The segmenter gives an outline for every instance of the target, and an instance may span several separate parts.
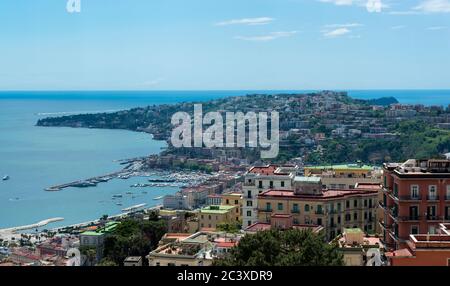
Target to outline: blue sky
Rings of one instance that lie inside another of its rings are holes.
[[[0,90],[125,90],[300,89],[431,89],[450,88],[450,0],[347,0],[113,0],[81,0],[81,13],[67,13],[65,0],[1,0],[0,8]]]

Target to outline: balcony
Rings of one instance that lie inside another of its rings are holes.
[[[298,209],[293,209],[292,208],[291,213],[295,214],[299,214],[300,212],[300,210]]]
[[[316,210],[315,213],[317,215],[323,215],[324,213],[324,211],[322,210]]]
[[[401,216],[397,218],[400,221],[406,222],[411,221],[418,221],[422,218],[419,216]]]
[[[408,195],[410,196],[399,196],[399,201],[412,201],[416,202],[417,201],[421,201],[422,199],[422,197],[420,196],[414,196]]]
[[[441,219],[441,217],[437,216],[427,216],[425,217],[427,221],[440,221]]]
[[[427,198],[428,201],[439,201],[439,196],[437,195],[430,195],[432,196],[428,195]]]
[[[265,213],[270,213],[274,210],[271,208],[265,208],[263,209],[258,209],[258,212]]]

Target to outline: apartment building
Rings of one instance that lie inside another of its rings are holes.
[[[431,235],[431,234],[410,235],[409,239],[406,243],[407,247],[386,254],[391,266],[450,266],[450,224],[440,224],[440,228],[438,234]]]
[[[235,208],[234,210],[236,214],[237,218],[237,219],[240,223],[242,220],[242,213],[243,197],[242,193],[234,192],[230,193],[226,193],[221,195],[221,205],[228,206],[234,206]]]
[[[224,205],[216,206],[212,205],[201,209],[198,214],[199,220],[200,229],[205,228],[211,229],[215,229],[219,224],[224,223],[228,223],[239,222],[239,212],[236,212],[236,206],[228,206]]]
[[[353,189],[356,183],[381,183],[382,179],[382,171],[372,166],[357,163],[357,164],[326,165],[320,166],[308,166],[304,168],[304,176],[316,176],[322,178],[322,182],[325,188],[334,189]]]
[[[416,235],[421,233],[435,235],[441,223],[450,222],[450,160],[419,160],[411,159],[403,163],[388,163],[384,164],[383,195],[383,200],[379,203],[383,211],[384,215],[380,221],[380,224],[383,230],[383,238],[387,248],[392,250],[405,248],[410,235]]]
[[[147,257],[150,266],[208,266],[212,265],[214,259],[228,253],[231,248],[237,245],[242,236],[243,235],[233,234],[209,232],[199,232],[182,239],[162,245],[150,253]]]
[[[247,227],[258,222],[258,195],[264,191],[271,189],[286,190],[292,189],[292,184],[293,180],[296,175],[298,170],[298,166],[290,166],[266,165],[268,166],[256,167],[252,167],[245,175],[245,180],[243,186],[243,205],[242,210],[243,228]]]
[[[323,226],[327,239],[332,240],[338,235],[342,233],[343,228],[361,228],[366,232],[371,233],[375,230],[377,199],[378,193],[381,189],[381,185],[378,185],[378,189],[367,189],[369,188],[334,190],[323,189],[322,183],[320,177],[295,177],[294,182],[293,189],[289,190],[285,190],[273,189],[265,191],[258,195],[258,221],[264,223],[271,223],[271,220],[274,215],[288,215],[292,216],[294,225],[308,224]]]

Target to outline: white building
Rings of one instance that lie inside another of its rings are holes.
[[[283,189],[292,189],[292,183],[298,171],[298,167],[291,165],[286,166],[268,165],[269,166],[257,167],[253,167],[245,174],[245,181],[243,185],[243,223],[242,227],[245,228],[253,224],[258,222],[257,203],[257,196],[264,191],[272,189],[282,190]]]

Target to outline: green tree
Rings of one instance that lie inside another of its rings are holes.
[[[238,246],[232,249],[230,253],[223,259],[216,260],[214,264],[218,266],[301,266],[340,266],[344,265],[343,258],[336,245],[331,245],[325,242],[323,235],[316,234],[311,231],[297,230],[291,230],[283,231],[272,230],[255,233],[254,235],[248,235],[241,239]]]
[[[108,258],[105,258],[101,260],[96,266],[111,267],[120,266],[117,263],[112,260]]]

